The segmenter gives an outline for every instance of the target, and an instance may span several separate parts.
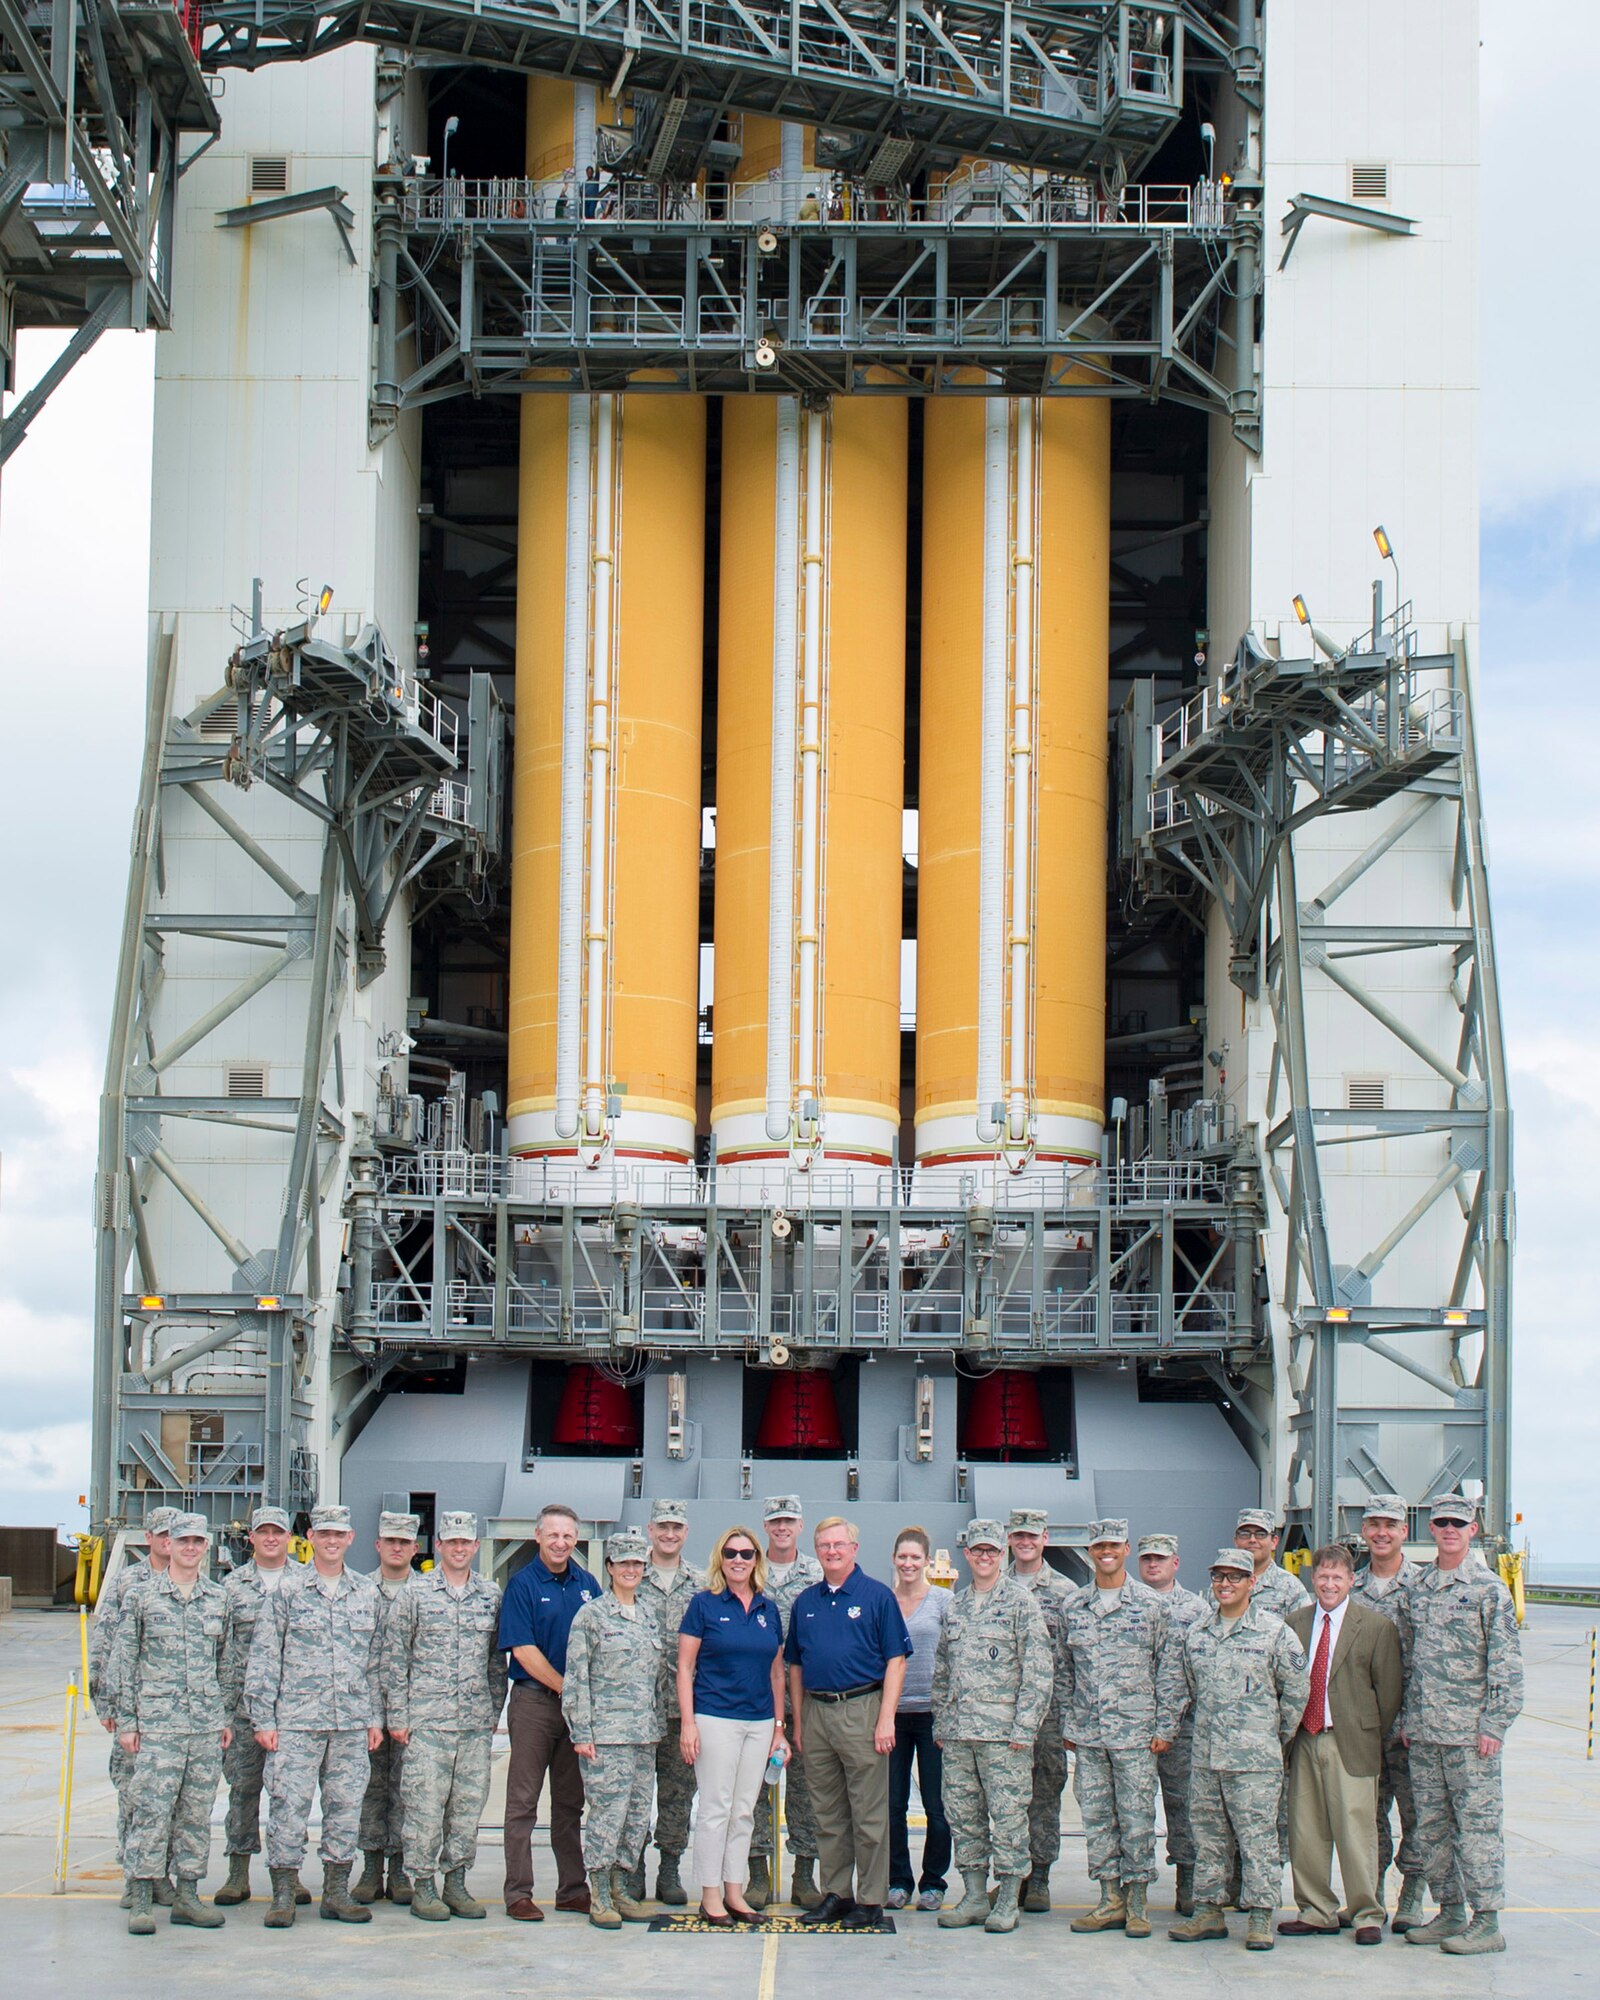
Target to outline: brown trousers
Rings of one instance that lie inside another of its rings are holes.
[[[805,1697],[802,1718],[804,1754],[819,1851],[821,1888],[826,1892],[879,1907],[885,1902],[889,1884],[889,1757],[876,1752],[873,1737],[883,1697],[876,1692],[842,1703],[826,1703]]]
[[[557,1873],[557,1895],[578,1891],[586,1885],[581,1839],[584,1793],[581,1769],[568,1732],[559,1697],[532,1682],[513,1682],[508,1713],[510,1743],[504,1828],[505,1905],[533,1896],[534,1878],[531,1836],[547,1774],[550,1788],[550,1835]]]
[[[1333,1932],[1339,1927],[1340,1905],[1332,1889],[1332,1863],[1337,1852],[1346,1910],[1355,1927],[1381,1927],[1385,1916],[1377,1896],[1377,1777],[1352,1777],[1340,1758],[1332,1729],[1314,1736],[1298,1731],[1292,1746],[1289,1776],[1289,1847],[1295,1898],[1301,1920]]]

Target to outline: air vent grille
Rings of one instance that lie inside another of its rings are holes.
[[[267,1094],[267,1069],[264,1063],[232,1063],[225,1067],[225,1096],[230,1099],[263,1099]]]
[[[231,698],[208,710],[199,722],[198,733],[201,738],[209,740],[230,740],[235,733],[239,710],[237,700]]]
[[[1346,1077],[1346,1109],[1355,1112],[1378,1112],[1386,1109],[1386,1078],[1381,1075],[1362,1075]]]
[[[1352,163],[1350,170],[1350,195],[1354,201],[1386,202],[1389,196],[1387,163]]]
[[[288,191],[288,160],[285,155],[252,156],[249,162],[249,191],[251,195],[282,195]]]

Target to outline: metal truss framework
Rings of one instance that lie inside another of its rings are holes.
[[[623,87],[673,100],[909,142],[908,169],[926,158],[984,157],[1072,171],[1112,166],[1123,177],[1136,174],[1178,122],[1188,64],[1231,62],[1230,9],[1190,0],[960,0],[934,7],[917,0],[813,0],[781,6],[736,0],[477,0],[469,9],[447,0],[285,0],[267,13],[253,0],[202,0],[207,65],[249,68],[308,57],[354,40],[373,41],[419,57],[554,74],[617,92]]]
[[[1355,1527],[1359,1510],[1338,1505],[1341,1478],[1375,1492],[1396,1485],[1376,1457],[1380,1424],[1442,1426],[1446,1449],[1417,1505],[1471,1477],[1484,1480],[1489,1534],[1508,1532],[1510,1254],[1513,1229],[1510,1119],[1465,653],[1423,656],[1414,652],[1406,606],[1386,622],[1377,602],[1368,646],[1313,661],[1276,661],[1247,641],[1227,674],[1149,736],[1150,821],[1133,854],[1136,876],[1155,897],[1180,895],[1187,877],[1226,915],[1234,981],[1249,994],[1265,990],[1276,1030],[1262,1147],[1269,1185],[1287,1224],[1287,1260],[1281,1295],[1290,1332],[1289,1377],[1296,1397],[1289,1488],[1309,1481],[1310,1501],[1288,1511],[1314,1543]],[[1310,982],[1327,982],[1442,1081],[1448,1098],[1440,1109],[1364,1109],[1316,1103],[1311,1078],[1331,1065],[1315,1061],[1305,999]],[[1414,1203],[1396,1192],[1393,1217],[1378,1242],[1336,1246],[1322,1180],[1328,1147],[1448,1139],[1446,1162]],[[1340,923],[1335,905],[1414,825],[1439,812],[1455,820],[1450,919],[1433,924]],[[1438,1048],[1365,985],[1351,963],[1394,952],[1446,954],[1441,980],[1461,1014],[1455,1050]],[[1453,1279],[1444,1297],[1414,1301],[1375,1298],[1375,1282],[1398,1248],[1439,1202],[1457,1203],[1463,1228]],[[1402,793],[1406,802],[1357,858],[1307,902],[1300,901],[1295,833],[1321,814],[1361,810]],[[1434,1391],[1435,1401],[1369,1408],[1341,1400],[1339,1355],[1357,1343]],[[1416,1354],[1418,1335],[1449,1338],[1448,1373]]]
[[[799,210],[801,190],[725,188],[680,191],[644,182],[623,182],[603,215],[553,216],[551,195],[529,182],[407,182],[378,178],[379,352],[372,421],[377,436],[405,409],[457,396],[605,390],[886,394],[1045,394],[1169,400],[1233,415],[1241,436],[1255,437],[1254,323],[1259,217],[1255,203],[1227,200],[1221,186],[1131,187],[1109,200],[1088,185],[995,169],[924,200],[861,192],[849,217],[782,222],[776,209]],[[402,376],[398,355],[409,332],[414,365]],[[1236,349],[1240,312],[1250,316],[1242,349]],[[1245,355],[1243,394],[1233,353]]]
[[[277,635],[260,630],[259,602],[253,631],[232,657],[224,681],[184,717],[172,714],[176,628],[169,618],[157,633],[151,666],[145,745],[100,1129],[96,1230],[94,1520],[121,1519],[130,1490],[231,1500],[259,1491],[281,1504],[307,1505],[317,1478],[303,1443],[310,1407],[298,1388],[329,1268],[320,1211],[344,1166],[349,1141],[339,1023],[348,992],[382,968],[384,927],[402,889],[481,842],[459,770],[457,717],[400,670],[371,626],[348,645],[317,637],[310,623]],[[212,1056],[227,1025],[292,966],[310,973],[287,983],[304,1015],[303,1057],[296,1091],[247,1099],[173,1094],[163,1088],[164,1074],[203,1042]],[[257,1248],[187,1175],[168,1144],[178,1120],[273,1134],[285,1141],[279,1233]],[[216,908],[172,909],[165,891],[164,838],[190,812],[202,813],[273,885],[285,907],[267,915]],[[160,1435],[174,1376],[231,1344],[264,1355],[261,1385],[205,1394],[206,1407],[232,1414],[235,1436],[223,1453],[176,1464]],[[221,1244],[232,1268],[231,1288],[215,1293],[168,1286],[142,1218],[145,1196],[159,1178]],[[262,954],[259,968],[196,1018],[175,1023],[161,1003],[169,960],[194,939],[246,946]],[[303,883],[228,811],[229,791],[261,782],[303,811],[322,831],[318,880]],[[175,1353],[158,1336],[167,1321],[200,1334]],[[123,1291],[131,1261],[140,1289]]]
[[[0,388],[10,388],[18,329],[73,329],[72,339],[44,377],[0,421],[0,465],[15,451],[52,390],[109,328],[164,328],[169,322],[173,216],[183,134],[203,134],[202,148],[218,134],[219,122],[194,50],[197,22],[171,0],[0,0]]]
[[[768,1365],[794,1355],[915,1351],[1020,1361],[1255,1357],[1254,1258],[1261,1217],[1259,1175],[1249,1157],[1147,1161],[1107,1172],[1077,1172],[992,1202],[975,1180],[884,1171],[869,1188],[842,1177],[780,1171],[758,1192],[743,1172],[720,1177],[715,1166],[642,1181],[626,1173],[540,1173],[537,1164],[466,1154],[418,1154],[370,1176],[355,1198],[358,1256],[348,1328],[357,1352],[513,1351],[602,1360],[620,1347],[659,1358],[698,1352],[734,1353]]]

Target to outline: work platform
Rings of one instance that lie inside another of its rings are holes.
[[[1064,1990],[1137,2000],[1152,1990],[1204,2000],[1244,1993],[1309,1993],[1357,2000],[1379,1984],[1389,2000],[1459,2000],[1464,1993],[1523,2000],[1587,1990],[1600,1934],[1600,1762],[1584,1761],[1588,1610],[1533,1606],[1524,1631],[1528,1705],[1506,1746],[1508,1881],[1507,1955],[1469,1965],[1388,1937],[1377,1954],[1351,1943],[1283,1940],[1271,1956],[1246,1956],[1237,1916],[1231,1941],[1195,1953],[1167,1941],[1174,1877],[1165,1866],[1150,1896],[1156,1935],[1147,1942],[1070,1935],[1068,1922],[1091,1902],[1077,1805],[1065,1795],[1063,1857],[1052,1878],[1054,1908],[1005,1938],[939,1931],[932,1913],[897,1912],[893,1938],[653,1937],[638,1926],[601,1934],[581,1916],[551,1912],[537,1929],[510,1924],[499,1908],[505,1738],[497,1738],[492,1794],[471,1887],[491,1910],[487,1922],[423,1925],[387,1903],[361,1931],[320,1922],[306,1909],[289,1937],[262,1936],[264,1866],[254,1868],[255,1897],[214,1934],[159,1929],[155,1939],[129,1939],[120,1911],[104,1736],[92,1721],[80,1727],[68,1893],[52,1896],[63,1684],[78,1655],[75,1617],[21,1612],[0,1620],[0,1671],[9,1704],[0,1738],[0,1924],[8,2000],[54,2000],[64,1983],[120,1996],[160,1991],[165,2000],[207,2000],[220,1990],[244,2000],[331,1991],[357,1999],[466,1989],[521,1991],[530,1984],[586,2000],[645,1990],[662,2000],[804,2000],[820,1980],[869,1981],[880,2000],[912,2000],[1004,1980],[1014,2000],[1054,2000]],[[542,1826],[534,1866],[541,1888],[554,1880]],[[220,1884],[220,1814],[207,1890]]]

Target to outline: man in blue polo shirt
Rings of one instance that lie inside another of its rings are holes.
[[[837,1924],[850,1929],[871,1929],[880,1921],[889,1875],[889,1759],[895,1745],[895,1717],[912,1643],[893,1592],[857,1567],[858,1531],[840,1516],[820,1522],[813,1538],[824,1579],[800,1593],[792,1609],[785,1649],[795,1721],[794,1749],[805,1757],[820,1853],[822,1902],[798,1920],[805,1925]]]
[[[601,1595],[597,1579],[570,1558],[577,1542],[577,1517],[570,1506],[552,1502],[541,1509],[535,1528],[536,1557],[512,1577],[501,1604],[499,1645],[511,1655],[508,1724],[510,1739],[504,1831],[506,1911],[516,1921],[540,1921],[544,1913],[533,1900],[532,1831],[547,1773],[549,1778],[551,1843],[557,1870],[556,1909],[586,1912],[590,1906],[580,1835],[584,1798],[581,1770],[564,1720],[561,1697],[570,1625],[582,1604]]]

